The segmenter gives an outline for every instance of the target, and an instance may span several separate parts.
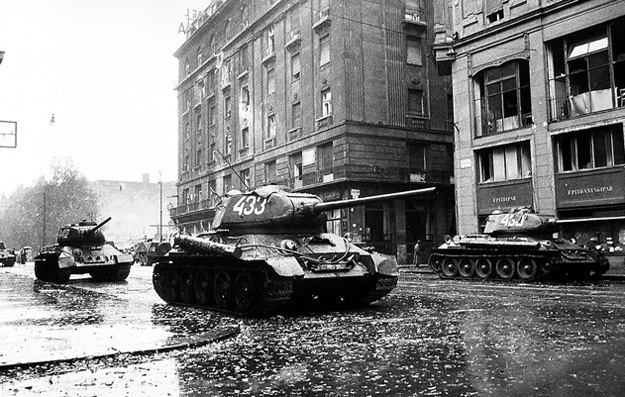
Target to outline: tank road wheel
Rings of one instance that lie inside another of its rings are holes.
[[[493,272],[493,266],[492,261],[486,258],[480,258],[475,262],[476,268],[476,273],[479,278],[483,279],[487,279],[491,277]]]
[[[518,265],[517,271],[520,279],[524,281],[528,281],[534,279],[538,272],[538,265],[533,259],[529,258],[523,258],[519,260]]]
[[[243,272],[237,276],[234,283],[234,298],[238,311],[242,314],[250,314],[260,301],[260,296],[258,286],[252,275],[248,272]]]
[[[431,254],[428,260],[428,263],[431,269],[433,269],[436,273],[440,273],[441,271],[441,258],[440,256],[436,254]]]
[[[211,291],[212,292],[209,275],[206,271],[202,270],[197,273],[195,277],[194,284],[194,296],[195,300],[199,305],[204,306],[210,306],[212,297]]]
[[[455,259],[449,258],[447,258],[443,260],[442,267],[442,272],[444,276],[450,278],[455,277],[458,273],[458,264]]]
[[[185,270],[180,275],[179,284],[180,298],[183,304],[191,304],[195,303],[194,278],[194,273],[190,270]]]
[[[507,280],[511,279],[515,273],[515,264],[513,260],[509,258],[502,258],[497,261],[495,268],[496,274],[501,278]]]
[[[468,258],[464,258],[460,260],[458,269],[459,275],[463,278],[472,278],[474,275],[476,270],[475,261],[472,259]]]
[[[225,271],[221,271],[216,274],[214,282],[214,290],[215,300],[217,308],[222,309],[227,309],[231,308],[234,302],[234,298],[233,289],[231,278]]]

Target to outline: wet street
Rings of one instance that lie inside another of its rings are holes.
[[[33,280],[32,265],[17,265],[13,268],[0,268],[0,374],[0,395],[137,396],[548,396],[625,396],[625,281],[618,279],[566,284],[509,284],[481,282],[442,281],[430,274],[403,271],[397,290],[376,304],[361,310],[312,310],[296,316],[282,315],[264,319],[247,319],[189,308],[166,306],[151,289],[151,268],[134,266],[126,283],[92,283],[89,278],[72,278],[68,286],[57,286]]]

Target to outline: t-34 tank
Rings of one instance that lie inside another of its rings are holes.
[[[35,277],[40,280],[58,283],[66,283],[69,279],[71,274],[89,273],[93,279],[100,281],[119,281],[124,280],[128,277],[133,260],[132,255],[122,253],[111,244],[107,242],[100,228],[112,219],[110,217],[99,224],[85,221],[75,224],[68,225],[60,228],[56,244],[42,248],[40,254],[35,257]]]
[[[312,297],[325,298],[340,298],[348,303],[365,304],[378,300],[393,290],[397,283],[398,269],[395,257],[365,250],[336,235],[323,232],[326,221],[326,211],[374,202],[432,193],[436,189],[430,188],[363,198],[323,203],[319,197],[309,194],[289,192],[280,186],[264,186],[249,192],[228,195],[217,208],[213,224],[214,231],[195,237],[181,235],[174,239],[173,248],[165,255],[157,259],[153,272],[153,284],[158,295],[168,303],[200,306],[210,309],[246,315],[262,315],[271,314],[288,303]]]
[[[523,281],[532,281],[550,276],[559,277],[565,276],[579,278],[603,275],[609,268],[609,262],[603,254],[594,250],[590,250],[564,239],[553,237],[559,230],[556,217],[538,214],[528,207],[514,208],[507,213],[495,212],[487,218],[484,234],[447,237],[446,242],[433,251],[429,259],[429,265],[441,278],[478,279],[487,279],[492,278],[504,280],[519,279]]]

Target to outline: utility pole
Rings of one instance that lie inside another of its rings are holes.
[[[47,200],[46,196],[47,186],[47,182],[43,187],[43,207],[42,216],[43,220],[42,237],[42,242],[41,247],[44,247],[46,242],[46,216],[47,218],[46,210],[47,212],[46,205],[46,200]]]

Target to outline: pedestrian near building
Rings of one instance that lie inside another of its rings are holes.
[[[418,267],[421,262],[422,250],[422,244],[421,240],[417,240],[417,241],[414,247],[413,263]]]

